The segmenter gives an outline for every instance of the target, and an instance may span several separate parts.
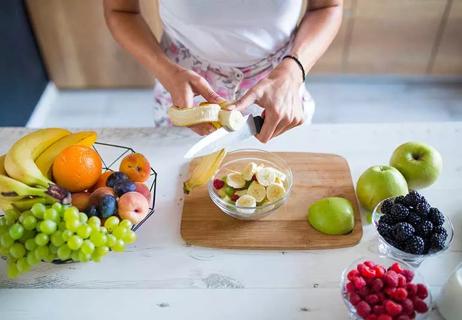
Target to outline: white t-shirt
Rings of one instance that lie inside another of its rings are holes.
[[[160,16],[166,32],[184,45],[194,54],[207,61],[223,65],[239,67],[251,65],[268,56],[288,42],[296,26],[302,7],[302,0],[160,0]]]

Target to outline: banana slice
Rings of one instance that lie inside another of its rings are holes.
[[[266,188],[262,185],[255,181],[253,181],[250,185],[248,189],[247,194],[255,198],[256,201],[259,202],[263,201],[266,196]]]
[[[245,186],[246,182],[240,173],[231,173],[227,175],[226,183],[231,187],[238,189],[242,188]]]
[[[282,172],[279,170],[275,168],[271,167],[270,170],[271,168],[274,172],[276,177],[277,178],[283,182],[286,180],[286,175]]]
[[[244,195],[248,194],[248,189],[243,189],[245,190],[238,190],[233,193],[240,197]]]
[[[238,212],[246,214],[251,214],[255,212],[256,208],[256,199],[250,195],[247,194],[242,196],[238,198],[236,202],[237,210]]]
[[[254,162],[250,162],[246,164],[246,165],[243,169],[241,175],[242,173],[242,175],[246,181],[250,181],[255,173],[256,173],[258,169],[258,165]]]
[[[276,178],[276,175],[273,169],[268,167],[260,167],[256,173],[257,182],[264,186],[269,186],[269,185],[274,183]]]
[[[285,195],[285,190],[283,186],[279,184],[273,183],[268,186],[266,190],[266,195],[269,201],[274,202],[284,197]]]

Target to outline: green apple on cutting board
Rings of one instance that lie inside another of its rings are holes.
[[[323,233],[333,235],[339,235],[348,233],[352,231],[354,226],[354,210],[350,202],[346,199],[339,197],[328,197],[316,201],[309,207],[307,218],[312,227]]]

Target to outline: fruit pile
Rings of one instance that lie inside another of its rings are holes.
[[[429,295],[427,287],[423,284],[417,284],[413,283],[414,273],[412,270],[404,269],[397,263],[392,264],[388,269],[381,265],[377,265],[370,261],[366,261],[363,263],[358,264],[356,268],[348,272],[347,277],[348,281],[344,289],[350,302],[355,308],[358,315],[364,319],[371,320],[404,320],[415,319],[417,313],[425,313],[429,310],[425,300]]]
[[[217,193],[224,201],[234,204],[239,207],[247,209],[242,209],[243,213],[253,213],[256,207],[275,202],[284,197],[286,193],[286,175],[275,168],[271,167],[266,167],[262,164],[258,165],[254,162],[248,162],[241,172],[234,171],[219,179],[213,180],[213,185]]]
[[[381,206],[381,211],[383,214],[380,218],[377,225],[377,230],[382,237],[391,245],[401,250],[412,254],[421,255],[439,251],[444,249],[448,233],[443,225],[445,220],[444,216],[437,208],[431,207],[424,197],[415,191],[412,191],[405,196],[399,196],[393,199],[388,199],[383,202]]]
[[[0,255],[7,257],[7,273],[10,278],[14,278],[23,273],[29,271],[31,267],[43,261],[50,262],[58,259],[62,261],[70,260],[84,262],[93,261],[98,262],[111,250],[118,252],[123,251],[126,244],[132,244],[136,239],[136,233],[131,230],[132,224],[129,220],[121,220],[115,216],[105,219],[103,226],[101,220],[95,216],[89,218],[85,213],[80,212],[77,208],[56,203],[52,205],[46,205],[37,202],[28,210],[21,212],[14,209],[5,210],[5,216],[0,217]]]

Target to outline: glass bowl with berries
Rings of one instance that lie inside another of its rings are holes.
[[[379,203],[374,210],[372,214],[372,221],[378,234],[379,242],[378,248],[380,253],[386,255],[394,257],[407,262],[417,268],[425,258],[441,253],[448,249],[453,240],[453,226],[449,218],[445,215],[436,207],[432,207],[422,195],[415,191],[411,191],[406,195],[387,199]]]
[[[284,159],[273,153],[261,150],[253,149],[242,149],[228,153],[227,158],[227,162],[223,164],[208,184],[208,190],[211,199],[224,213],[241,220],[256,220],[267,216],[272,213],[286,202],[290,194],[293,182],[293,178],[291,170]]]
[[[400,320],[419,319],[425,319],[430,312],[432,303],[431,294],[422,276],[418,272],[414,271],[410,265],[398,259],[380,256],[373,257],[364,257],[356,260],[348,267],[343,271],[341,279],[341,293],[350,315],[351,319],[372,319],[389,320],[396,319]]]

